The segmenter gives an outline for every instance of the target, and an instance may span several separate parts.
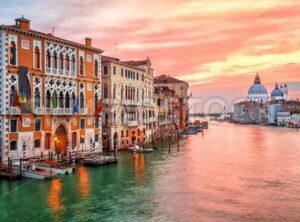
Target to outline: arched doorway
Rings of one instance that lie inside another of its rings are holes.
[[[118,136],[117,132],[115,132],[113,137],[114,141],[112,142],[114,142],[113,146],[113,150],[114,148],[115,150],[118,144]]]
[[[54,143],[55,141],[55,151],[58,153],[66,153],[66,149],[67,135],[66,129],[62,124],[58,126],[55,132]]]

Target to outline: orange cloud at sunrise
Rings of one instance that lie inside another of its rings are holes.
[[[116,56],[115,44],[117,43],[117,56],[124,60],[145,58],[149,55],[156,75],[168,74],[189,82],[194,95],[207,97],[214,96],[223,96],[227,98],[235,98],[245,96],[249,87],[252,83],[256,72],[259,72],[262,80],[270,92],[274,86],[275,82],[287,82],[291,97],[300,97],[300,75],[299,71],[300,51],[300,2],[296,0],[263,0],[259,1],[247,0],[240,1],[232,0],[169,0],[163,1],[129,0],[125,1],[115,0],[105,0],[97,1],[91,0],[81,1],[77,0],[60,2],[62,1],[54,0],[29,4],[22,1],[13,1],[2,4],[0,20],[6,24],[11,23],[13,19],[23,14],[32,20],[32,28],[46,32],[50,32],[53,25],[56,29],[55,35],[83,43],[84,36],[92,37],[94,45],[105,50],[105,55]],[[14,8],[18,2],[18,10]],[[56,7],[59,3],[60,7]]]

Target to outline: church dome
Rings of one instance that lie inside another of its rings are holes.
[[[277,83],[276,82],[275,89],[271,92],[271,96],[272,98],[279,97],[283,97],[284,96],[282,90],[280,90]]]
[[[261,81],[259,75],[257,74],[253,85],[249,88],[248,93],[248,97],[249,95],[262,94],[266,94],[266,95],[268,94],[266,89],[264,85],[261,84]]]

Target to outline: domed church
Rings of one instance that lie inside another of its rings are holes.
[[[275,87],[271,93],[271,99],[274,100],[288,100],[288,89],[287,84],[284,84],[284,86],[281,85],[279,89],[278,84],[277,82],[275,85]]]
[[[259,76],[257,72],[254,82],[254,84],[249,88],[248,93],[247,100],[253,102],[266,103],[269,99],[268,93],[266,88],[265,86],[261,84],[261,81]]]

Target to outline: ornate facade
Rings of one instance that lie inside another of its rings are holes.
[[[91,141],[99,149],[101,149],[101,118],[94,112],[101,98],[101,58],[102,50],[92,47],[90,38],[85,38],[85,44],[81,44],[59,38],[52,35],[39,32],[30,29],[30,21],[24,18],[18,18],[15,25],[1,25],[0,30],[0,74],[1,91],[0,102],[1,106],[0,131],[1,159],[23,157],[25,151],[27,157],[45,155],[50,151],[60,153],[66,151],[66,147],[71,145],[80,150],[89,148]]]

